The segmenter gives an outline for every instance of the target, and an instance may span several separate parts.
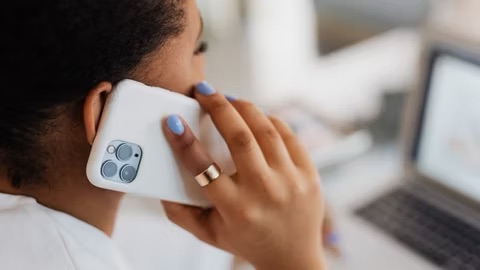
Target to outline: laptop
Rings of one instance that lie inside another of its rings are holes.
[[[354,189],[356,193],[362,193],[368,198],[344,205],[355,205],[354,214],[338,213],[338,222],[345,237],[342,243],[346,246],[345,265],[331,268],[336,269],[480,269],[480,55],[464,48],[444,45],[434,45],[427,50],[421,85],[409,103],[405,150],[404,167],[400,170],[402,177],[393,181],[364,183],[358,188],[344,186],[337,190]]]

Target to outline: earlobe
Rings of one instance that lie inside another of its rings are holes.
[[[97,86],[90,90],[88,95],[85,100],[83,109],[84,119],[84,123],[87,141],[92,145],[96,135],[98,126],[103,108],[105,103],[106,97],[112,90],[112,84],[108,82],[100,82]]]

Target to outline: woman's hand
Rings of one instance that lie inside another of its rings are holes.
[[[323,269],[321,225],[324,217],[323,204],[318,185],[319,177],[307,154],[288,127],[274,117],[268,117],[254,105],[243,101],[228,101],[224,96],[217,93],[205,83],[197,85],[196,98],[201,105],[210,115],[215,125],[228,145],[237,170],[236,174],[231,176],[223,175],[202,189],[207,197],[215,206],[210,209],[204,209],[164,202],[166,213],[173,222],[187,230],[203,241],[244,258],[259,269],[313,269]],[[165,132],[177,157],[194,176],[202,172],[214,162],[192,133],[183,120],[176,116],[170,116],[165,123]]]

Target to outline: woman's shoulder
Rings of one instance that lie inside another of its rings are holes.
[[[4,194],[0,193],[0,240],[0,251],[0,269],[75,269],[71,259],[59,234],[56,227],[35,200],[31,198],[20,196]]]
[[[91,226],[73,217],[38,204],[35,199],[28,197],[4,194],[0,193],[0,240],[0,269],[76,269],[122,269],[119,263],[110,239]]]

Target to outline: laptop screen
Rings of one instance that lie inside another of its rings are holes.
[[[437,54],[432,63],[429,85],[427,89],[422,122],[416,149],[416,165],[419,172],[425,176],[475,200],[480,202],[480,65],[449,54]]]

